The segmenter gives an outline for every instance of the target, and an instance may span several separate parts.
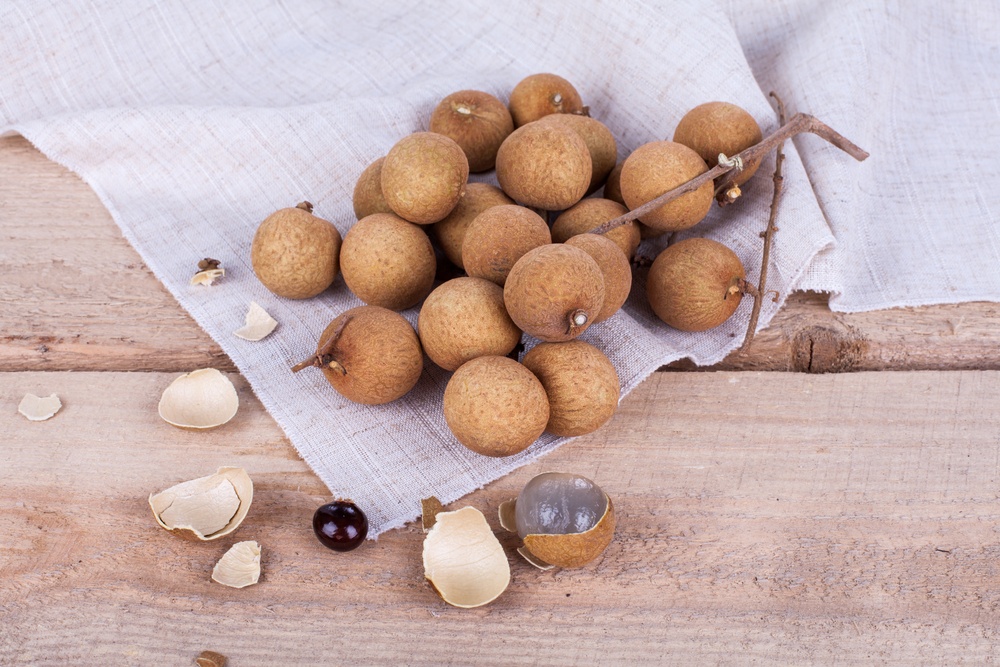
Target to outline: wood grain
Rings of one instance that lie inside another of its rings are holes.
[[[72,173],[46,159],[21,137],[0,138],[0,286],[0,368],[7,370],[104,370],[185,371],[202,366],[234,371],[232,362],[150,273],[89,187]],[[769,370],[819,372],[868,370],[969,369],[1000,369],[1000,349],[993,336],[1000,324],[1000,303],[973,303],[849,314],[832,313],[823,294],[794,294],[745,355],[733,355],[714,369]],[[690,362],[673,363],[673,369],[692,369]]]
[[[997,482],[1000,477],[1000,372],[830,373],[656,373],[626,398],[612,423],[457,503],[478,506],[496,529],[495,509],[538,471],[567,469],[592,477],[613,497],[620,516],[616,540],[597,562],[580,570],[541,572],[518,560],[511,536],[501,538],[510,555],[513,579],[510,589],[490,607],[463,611],[442,604],[422,578],[421,533],[413,524],[347,555],[323,549],[311,534],[308,519],[327,493],[236,375],[242,406],[232,423],[204,434],[175,429],[160,421],[154,406],[171,373],[0,373],[0,598],[0,664],[190,665],[204,648],[229,655],[232,665],[391,664],[782,664],[847,663],[983,665],[994,661],[1000,618]],[[243,465],[255,480],[255,502],[243,527],[218,543],[196,544],[180,540],[154,525],[146,495],[222,465]],[[208,580],[213,564],[234,541],[256,538],[264,548],[262,583],[244,590],[227,589]],[[16,403],[27,392],[61,395],[65,408],[48,422],[30,423],[15,412]]]

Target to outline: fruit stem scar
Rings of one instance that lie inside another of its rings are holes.
[[[460,105],[454,108],[456,112],[465,115],[471,115],[472,111],[468,107],[464,105]]]
[[[766,290],[766,284],[769,262],[769,256],[774,233],[778,230],[776,223],[777,211],[783,184],[782,165],[784,159],[783,146],[783,140],[776,145],[776,164],[773,179],[773,192],[770,212],[767,226],[763,234],[762,264],[758,286],[753,294],[753,305],[744,340],[739,349],[739,353],[745,352],[749,346],[755,334],[763,299],[771,291]],[[784,126],[785,116],[785,108],[782,100],[772,90],[770,94],[776,101],[780,124]],[[773,301],[777,303],[778,295],[776,291]]]
[[[589,317],[586,311],[582,309],[577,309],[570,314],[569,321],[570,323],[566,333],[571,333],[573,329],[585,326],[589,320]]]

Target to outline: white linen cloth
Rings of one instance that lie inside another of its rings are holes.
[[[645,142],[669,138],[685,111],[710,99],[735,102],[749,111],[769,134],[778,122],[766,94],[779,92],[790,112],[811,112],[873,154],[862,164],[811,136],[786,144],[785,184],[768,286],[781,294],[778,304],[765,299],[760,326],[765,326],[790,291],[801,287],[830,291],[832,308],[853,311],[907,305],[1000,299],[998,207],[990,195],[1000,173],[1000,7],[995,3],[733,1],[727,6],[699,0],[653,3],[628,0],[597,2],[330,3],[325,0],[206,1],[6,0],[0,7],[0,133],[21,133],[50,158],[76,172],[93,188],[149,267],[231,357],[301,454],[336,496],[350,496],[369,514],[372,536],[417,517],[420,499],[434,494],[448,503],[559,445],[548,435],[521,455],[495,460],[471,453],[454,440],[441,416],[442,393],[450,375],[428,363],[418,387],[400,400],[378,408],[352,404],[335,393],[318,372],[290,373],[289,366],[313,353],[319,333],[336,314],[361,303],[339,281],[313,301],[289,301],[271,295],[253,276],[248,257],[255,226],[270,212],[308,200],[344,234],[354,222],[350,193],[361,170],[408,133],[426,129],[430,113],[441,97],[463,88],[481,89],[506,100],[512,87],[528,73],[555,72],[573,81],[592,111],[618,138],[620,159]],[[636,272],[636,287],[623,312],[583,336],[608,354],[620,373],[624,395],[660,365],[685,355],[705,365],[719,360],[741,342],[750,308],[748,298],[732,320],[712,332],[690,334],[669,330],[652,315],[643,295],[643,271]],[[764,164],[737,205],[720,209],[685,235],[714,237],[737,251],[755,281],[771,194],[773,159]],[[234,337],[250,301],[257,301],[281,323],[273,335],[256,344]],[[196,261],[206,255],[221,260],[227,277],[210,288],[187,284]],[[651,241],[642,250],[652,255],[663,241]],[[417,308],[403,314],[415,324]]]

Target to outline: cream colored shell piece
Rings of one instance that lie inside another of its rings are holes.
[[[212,580],[224,585],[235,588],[243,588],[257,583],[261,572],[260,560],[261,556],[261,546],[255,541],[243,541],[235,544],[226,552],[213,568]]]
[[[261,340],[270,334],[277,327],[278,322],[274,319],[260,306],[255,302],[251,302],[245,317],[245,322],[244,326],[234,331],[234,335],[240,338],[250,341],[257,341]]]
[[[224,277],[225,273],[225,270],[220,268],[201,270],[193,276],[190,281],[190,285],[197,285],[210,286],[218,279]]]
[[[481,512],[471,506],[454,511],[437,513],[434,525],[424,539],[423,556],[425,575],[445,602],[454,606],[464,608],[478,607],[493,601],[505,591],[510,581],[510,566],[501,544],[493,533]]]
[[[55,394],[42,398],[30,393],[25,395],[18,405],[18,412],[31,421],[43,421],[52,417],[61,409],[62,405],[59,397]]]
[[[250,477],[242,467],[222,467],[214,474],[181,483],[149,497],[149,503],[158,524],[165,529],[191,540],[206,541],[218,539],[235,531],[245,518],[252,501],[253,487]]]
[[[239,405],[238,395],[231,381],[218,370],[209,368],[196,370],[175,379],[164,391],[158,406],[159,415],[167,422],[177,427],[199,429],[212,428],[228,422],[237,412]]]

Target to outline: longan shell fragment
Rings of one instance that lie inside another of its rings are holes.
[[[394,310],[402,310],[418,304],[432,290],[436,267],[436,259],[429,238],[421,228],[392,214],[376,213],[359,220],[346,234],[341,250],[340,261],[344,280],[349,289],[366,304],[385,307]]]
[[[553,242],[562,243],[577,235],[586,233],[611,220],[628,213],[628,209],[622,204],[613,200],[595,197],[584,199],[558,216],[552,226],[551,231]],[[634,220],[628,222],[607,232],[603,235],[614,242],[619,247],[629,260],[633,258],[641,240],[639,228]]]
[[[603,352],[588,343],[578,340],[557,343],[540,343],[526,353],[522,361],[523,365],[535,374],[545,389],[549,400],[550,414],[546,431],[558,436],[576,436],[593,432],[606,423],[616,412],[620,394],[620,382],[614,366]]]
[[[451,213],[432,227],[433,234],[448,260],[458,267],[464,269],[462,254],[464,239],[469,226],[478,215],[490,207],[501,205],[514,205],[514,201],[508,197],[497,187],[484,183],[469,183],[466,187],[465,193]]]
[[[758,143],[762,140],[762,131],[755,119],[742,108],[734,104],[716,101],[702,104],[690,110],[680,121],[673,136],[673,141],[688,146],[701,156],[710,168],[714,168],[718,163],[719,153],[732,157]],[[744,165],[744,169],[735,177],[734,182],[738,185],[745,183],[756,172],[760,161]]]
[[[497,154],[496,175],[502,189],[513,199],[526,205],[546,210],[562,210],[568,208],[584,197],[590,185],[592,174],[592,162],[586,142],[573,130],[551,123],[532,123],[516,129],[502,144]]]
[[[636,149],[624,162],[621,173],[620,186],[626,205],[632,210],[706,172],[708,168],[704,160],[693,150],[681,144],[668,141],[659,141],[645,144]],[[714,197],[713,181],[708,181],[695,191],[687,193],[661,206],[641,218],[642,223],[660,232],[684,230],[698,223],[709,213]]]
[[[517,454],[525,449],[541,436],[548,421],[549,413],[548,399],[541,383],[526,367],[508,357],[494,356],[482,356],[466,362],[453,375],[444,391],[443,408],[446,422],[458,441],[470,450],[486,456],[501,457]]]
[[[609,128],[599,121],[588,116],[573,114],[552,114],[542,118],[541,122],[551,123],[568,128],[577,133],[585,142],[591,157],[592,165],[592,176],[587,192],[592,193],[602,186],[617,163],[617,144]]]
[[[563,77],[549,73],[540,73],[526,76],[512,90],[509,101],[509,108],[516,127],[520,127],[550,114],[578,114],[584,112],[584,106],[580,95],[573,85]]]
[[[288,299],[303,299],[315,296],[327,289],[333,282],[339,270],[339,254],[342,240],[339,232],[333,224],[312,214],[312,205],[306,201],[296,207],[282,209],[270,215],[259,226],[251,244],[251,261],[254,272],[263,285],[274,294]]]
[[[646,288],[648,300],[656,315],[669,326],[684,331],[696,332],[713,328],[725,322],[739,306],[742,296],[738,281],[745,279],[745,270],[738,256],[726,246],[713,240],[701,238],[689,238],[669,246],[658,255],[650,268]]]
[[[469,163],[463,150],[455,141],[443,135],[431,132],[417,132],[398,141],[388,153],[382,166],[381,181],[382,193],[393,212],[405,220],[419,224],[430,224],[441,220],[453,210],[463,193],[469,173]]]
[[[499,146],[514,129],[513,120],[505,104],[494,96],[482,91],[464,90],[446,96],[433,111],[429,123],[430,131],[444,135],[454,140],[463,150],[467,158],[470,172],[483,172],[493,168]]]
[[[564,244],[551,244],[536,248],[522,256],[511,270],[504,287],[505,305],[513,321],[521,330],[542,340],[552,342],[570,340],[577,337],[590,326],[601,311],[604,301],[604,281],[600,268],[590,255],[580,249]]]
[[[467,361],[480,356],[503,356],[513,350],[521,338],[521,332],[509,317],[504,305],[502,288],[491,281],[472,277],[459,277],[446,282],[434,289],[421,306],[418,322],[418,332],[424,351],[433,362],[445,370],[454,371]]]
[[[583,250],[594,259],[601,271],[604,281],[604,300],[600,311],[593,322],[601,322],[610,318],[623,306],[631,291],[632,277],[631,265],[628,259],[611,239],[593,234],[580,234],[567,240],[565,244]]]
[[[412,326],[399,313],[377,306],[360,306],[346,311],[333,320],[320,336],[316,354],[324,363],[321,368],[326,379],[337,392],[354,402],[372,405],[388,403],[401,397],[416,385],[423,368],[423,355],[419,340]]]
[[[503,287],[513,266],[524,254],[533,249],[551,243],[551,233],[545,221],[535,212],[525,207],[514,205],[492,206],[473,219],[466,231],[462,248],[462,261],[467,275],[487,279]]]
[[[599,522],[591,530],[581,533],[555,534],[531,534],[524,537],[524,548],[537,558],[549,564],[564,568],[579,568],[591,562],[604,552],[613,539],[616,523],[615,510],[609,496],[607,510]]]

